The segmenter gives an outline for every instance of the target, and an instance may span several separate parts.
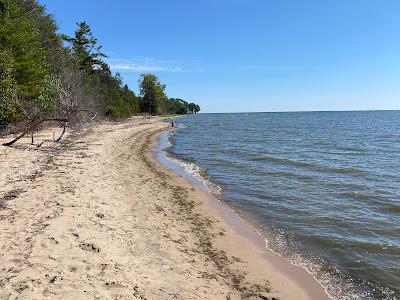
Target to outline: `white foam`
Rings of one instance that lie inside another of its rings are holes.
[[[209,192],[213,194],[218,195],[222,194],[222,187],[217,184],[214,183],[205,177],[203,174],[205,174],[205,169],[201,168],[200,166],[193,162],[190,162],[184,161],[166,154],[166,158],[182,168],[185,172],[191,175],[197,179]]]

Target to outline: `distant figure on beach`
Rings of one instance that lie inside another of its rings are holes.
[[[173,120],[171,120],[171,128],[175,128],[176,126],[175,121]]]

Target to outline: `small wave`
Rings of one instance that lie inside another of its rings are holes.
[[[276,172],[272,173],[267,173],[270,175],[278,176],[296,178],[302,180],[314,180],[314,177],[312,176],[301,174],[294,173],[290,172]]]
[[[318,167],[318,165],[315,165],[311,163],[303,161],[298,161],[285,158],[270,156],[259,156],[251,159],[251,160],[256,161],[268,161],[291,165],[305,167]]]
[[[365,185],[352,182],[329,182],[328,185],[329,186],[336,189],[340,189],[355,190],[364,190],[366,186]]]
[[[334,149],[342,151],[345,151],[347,155],[347,152],[351,152],[362,153],[368,152],[365,150],[367,149],[354,147],[348,146],[338,146],[334,147]]]
[[[372,196],[370,196],[366,194],[364,194],[357,192],[342,192],[344,193],[339,193],[339,196],[341,196],[345,198],[349,198],[355,200],[369,200],[375,198]]]
[[[337,168],[335,172],[339,173],[348,174],[362,174],[366,172],[361,169],[353,167],[340,167],[342,168]]]
[[[222,187],[219,185],[211,181],[206,174],[206,170],[194,162],[185,161],[176,157],[174,157],[170,155],[166,155],[166,158],[170,160],[180,167],[187,173],[194,177],[204,185],[208,190],[217,195],[222,194]]]
[[[313,143],[316,145],[330,145],[331,143],[331,141],[325,140],[318,140]]]
[[[222,171],[216,174],[221,183],[225,182],[226,170],[235,173],[232,177],[243,181],[229,183],[235,184],[258,184],[258,178],[271,176],[271,191],[264,189],[258,197],[262,203],[272,203],[276,214],[281,213],[283,205],[276,205],[275,202],[283,202],[288,205],[294,203],[300,205],[301,201],[290,197],[291,189],[300,182],[295,178],[303,180],[300,184],[310,184],[305,180],[315,180],[315,184],[321,183],[321,199],[327,191],[329,199],[339,195],[338,203],[350,203],[352,208],[359,204],[366,208],[362,213],[381,212],[393,219],[400,211],[400,206],[391,201],[398,194],[389,190],[387,195],[380,193],[374,189],[385,189],[391,181],[396,182],[399,177],[387,174],[386,169],[371,167],[362,156],[370,150],[361,144],[344,145],[318,136],[319,140],[299,143],[296,139],[292,144],[299,144],[298,148],[287,147],[279,148],[279,142],[285,143],[285,137],[278,134],[275,145],[265,146],[266,136],[250,134],[235,135],[226,119],[217,119],[207,123],[209,130],[196,132],[194,126],[189,130],[182,131],[182,134],[188,134],[189,139],[183,140],[194,148],[185,145],[177,148],[184,158],[166,155],[179,169],[196,178],[193,182],[199,182],[209,190],[222,196],[223,189],[207,176],[207,170],[198,165],[195,161],[186,161],[187,156],[204,162],[210,168],[221,167]],[[316,218],[315,227],[320,225],[345,228],[350,219],[348,239],[344,237],[336,241],[329,240],[343,232],[332,236],[333,231],[327,231],[327,241],[313,241],[304,237],[293,242],[287,237],[290,226],[285,227],[290,221],[281,225],[285,232],[284,242],[268,234],[264,235],[267,247],[276,253],[307,269],[325,288],[334,299],[394,299],[391,289],[387,289],[378,282],[369,282],[369,276],[353,276],[342,271],[348,271],[350,267],[339,261],[338,268],[318,256],[319,252],[314,252],[302,245],[316,245],[315,249],[331,249],[333,255],[326,258],[361,256],[368,260],[370,256],[376,254],[378,264],[382,256],[390,258],[393,253],[400,251],[395,239],[398,235],[382,228],[382,236],[394,235],[387,239],[364,240],[352,235],[352,225],[357,230],[364,229],[365,224],[358,222],[358,215],[343,209],[343,219],[339,221],[335,218],[324,223]],[[245,189],[232,196],[238,206],[248,207],[249,219],[256,217],[251,213],[261,210],[260,206],[252,205],[250,200],[252,189]],[[285,202],[274,195],[275,189],[285,189]],[[259,222],[267,228],[275,224],[266,217]],[[375,226],[370,228],[376,235],[380,229]],[[286,208],[285,213],[289,218],[294,214]],[[314,194],[310,194],[311,200],[306,203],[315,203]],[[218,132],[227,127],[223,138]],[[296,214],[295,219],[301,223],[301,214]],[[385,183],[373,185],[377,180],[386,181]],[[383,160],[379,155],[378,162]],[[274,181],[281,176],[282,180]],[[280,183],[287,182],[287,186]],[[256,189],[263,187],[257,185]]]
[[[399,255],[400,253],[400,249],[390,244],[382,244],[378,243],[366,242],[357,241],[350,244],[351,248],[356,249],[363,250],[370,253],[386,253],[395,255]]]
[[[387,212],[398,213],[400,213],[400,205],[392,205],[392,206],[382,209]]]
[[[272,232],[267,229],[267,232],[261,229],[261,232],[265,234],[264,238],[266,247],[274,253],[288,260],[294,265],[304,268],[312,277],[322,285],[326,293],[331,299],[356,300],[366,299],[362,295],[365,293],[363,285],[359,285],[355,280],[347,276],[334,266],[330,264],[320,257],[312,255],[311,253],[305,252],[299,249],[295,238],[294,240],[290,233],[280,230]],[[330,246],[336,246],[333,242]],[[330,242],[325,239],[326,242]]]
[[[322,172],[330,173],[347,174],[364,174],[365,172],[364,170],[354,167],[339,167],[337,168],[325,166],[311,162],[294,160],[280,157],[269,156],[263,155],[265,156],[259,156],[250,159],[256,161],[268,161],[287,165],[301,167],[310,169]]]
[[[294,178],[300,180],[307,181],[311,181],[315,179],[315,177],[310,175],[300,174],[302,173],[296,173],[288,171],[267,171],[263,170],[263,171],[259,173],[265,176],[269,176],[277,178],[282,178],[280,177],[287,178]],[[261,196],[263,195],[259,195],[257,196]]]

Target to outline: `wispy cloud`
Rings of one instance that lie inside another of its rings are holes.
[[[183,67],[179,66],[174,62],[163,60],[158,60],[147,58],[134,58],[132,59],[109,59],[108,62],[112,70],[116,72],[122,71],[129,72],[184,72],[186,71]]]

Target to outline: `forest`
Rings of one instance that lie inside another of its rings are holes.
[[[199,105],[176,98],[169,98],[166,94],[166,87],[155,74],[142,74],[138,80],[139,88],[139,96],[124,83],[120,74],[114,74],[106,62],[107,56],[103,51],[92,31],[91,27],[85,22],[78,22],[74,36],[69,36],[59,33],[57,24],[53,16],[36,0],[0,0],[0,135],[20,132],[22,136],[43,126],[47,122],[55,122],[62,126],[79,126],[88,122],[104,119],[119,119],[141,114],[157,115],[164,114],[183,114],[196,113],[200,111]]]

